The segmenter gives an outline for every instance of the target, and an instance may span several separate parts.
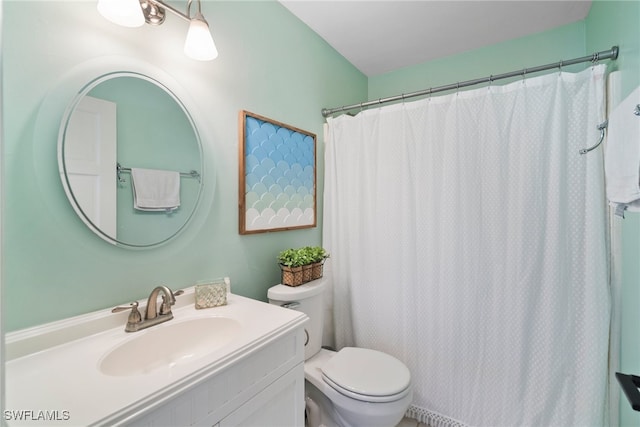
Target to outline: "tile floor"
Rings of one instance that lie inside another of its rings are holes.
[[[430,427],[427,425],[419,422],[413,419],[407,418],[406,417],[395,427]]]

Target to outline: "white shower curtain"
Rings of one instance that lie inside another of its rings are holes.
[[[331,255],[337,348],[353,345],[383,350],[405,362],[413,375],[414,403],[407,414],[433,426],[600,426],[605,424],[609,312],[606,218],[601,148],[581,156],[578,151],[599,141],[597,126],[604,121],[604,65],[595,66],[577,74],[561,72],[511,83],[365,111],[354,117],[344,116],[329,119],[325,159],[324,244]]]

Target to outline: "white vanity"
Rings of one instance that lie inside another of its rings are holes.
[[[167,426],[304,426],[304,374],[303,370],[306,316],[302,313],[231,294],[227,305],[201,310],[195,310],[193,289],[187,289],[184,295],[177,297],[172,320],[137,332],[125,333],[128,312],[114,314],[106,310],[7,334],[6,395],[4,416],[8,425],[49,425],[82,426],[94,425]]]

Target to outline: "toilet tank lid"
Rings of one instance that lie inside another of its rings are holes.
[[[295,287],[279,284],[268,289],[268,299],[273,300],[288,302],[311,297],[322,293],[326,287],[326,279],[322,278]]]

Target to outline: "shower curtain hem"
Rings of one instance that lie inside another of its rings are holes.
[[[428,425],[430,427],[469,427],[464,423],[449,417],[427,409],[413,405],[411,405],[405,415],[410,418],[414,419],[421,423]]]

